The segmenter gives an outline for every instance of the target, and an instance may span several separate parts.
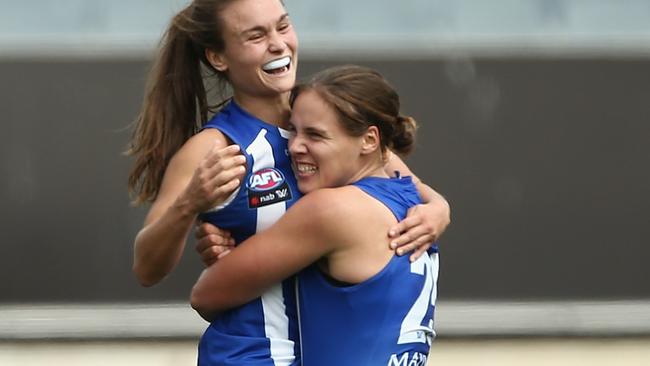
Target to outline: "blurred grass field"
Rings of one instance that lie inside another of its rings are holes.
[[[448,339],[435,341],[427,365],[481,366],[536,365],[571,366],[643,366],[650,365],[650,338],[619,338],[605,339],[597,338],[579,339],[571,338],[549,339],[524,338],[520,339]],[[188,339],[183,341],[125,341],[101,342],[0,342],[0,365],[7,366],[110,366],[190,366],[196,364],[196,342]]]

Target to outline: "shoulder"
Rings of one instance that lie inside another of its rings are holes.
[[[355,198],[352,190],[347,187],[331,189],[322,189],[309,193],[301,198],[270,228],[255,236],[264,241],[268,241],[274,238],[280,238],[291,245],[300,247],[301,252],[318,253],[315,259],[342,248],[348,245],[351,230],[358,230],[358,217],[349,217],[354,209],[354,203],[349,200]]]
[[[351,186],[342,186],[344,187],[320,189],[306,195],[296,202],[288,212],[293,211],[295,216],[301,219],[306,226],[319,233],[324,234],[327,232],[335,232],[358,225],[359,220],[363,218],[367,208],[367,204],[365,194],[355,187]]]
[[[343,187],[331,188],[327,188],[319,189],[306,195],[299,201],[309,209],[311,209],[320,213],[324,216],[334,215],[351,211],[355,204],[361,197],[359,190],[352,186],[341,186]]]
[[[188,185],[194,173],[210,150],[218,145],[227,146],[227,141],[224,136],[216,130],[203,130],[190,138],[173,156],[166,167],[158,194],[154,201],[146,220],[146,222],[150,222],[161,215],[179,196]]]
[[[208,153],[212,148],[221,148],[227,146],[229,143],[225,135],[216,129],[210,128],[209,129],[205,129],[192,136],[178,151],[172,158],[169,165],[169,168],[187,168],[193,170],[197,167],[199,163]]]
[[[209,128],[199,132],[190,138],[181,148],[176,155],[192,155],[198,153],[202,153],[204,156],[212,147],[225,147],[229,143],[225,135],[217,129]]]
[[[173,156],[169,162],[164,174],[159,196],[170,196],[166,193],[172,192],[171,197],[175,198],[178,193],[187,185],[195,171],[209,152],[213,149],[227,146],[228,142],[224,135],[217,130],[213,129],[206,129],[191,137]]]

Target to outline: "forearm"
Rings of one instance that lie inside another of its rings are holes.
[[[407,166],[400,157],[390,151],[388,151],[387,161],[384,168],[387,174],[393,176],[397,170],[402,176],[411,176],[419,192],[423,202],[427,204],[431,203],[439,206],[449,211],[449,205],[445,198],[429,186],[423,183]]]
[[[134,246],[134,259],[133,270],[142,286],[151,286],[159,282],[174,269],[181,257],[186,243],[187,237],[195,222],[197,215],[189,210],[182,204],[177,202],[169,207],[163,215],[147,224],[136,236]]]
[[[444,197],[429,186],[418,180],[416,184],[416,188],[417,188],[422,200],[426,204],[432,204],[438,206],[443,209],[449,212],[450,208],[447,201]]]
[[[347,233],[347,231],[331,229],[341,224],[339,211],[332,208],[337,197],[331,196],[323,196],[323,192],[316,191],[302,198],[294,205],[271,227],[249,238],[235,248],[232,252],[204,270],[192,289],[190,302],[193,308],[205,319],[210,319],[220,312],[245,303],[261,295],[274,285],[294,274],[333,250],[332,246],[342,243],[340,236],[332,237],[340,232]],[[342,201],[338,206],[348,205],[348,201],[343,198],[337,198]]]
[[[150,286],[160,281],[173,270],[179,261],[184,249],[188,234],[192,230],[198,214],[224,202],[239,185],[245,171],[246,158],[240,154],[240,148],[236,145],[228,146],[225,138],[218,130],[208,129],[194,135],[172,158],[166,170],[157,196],[145,221],[144,227],[138,234],[135,240],[133,269],[140,283],[145,286]]]
[[[204,320],[210,321],[220,313],[231,308],[242,305],[260,296],[272,286],[293,273],[288,271],[275,271],[264,263],[270,262],[273,255],[264,246],[255,252],[247,251],[247,247],[251,245],[248,240],[235,248],[226,256],[204,270],[193,287],[190,296],[190,304]],[[259,252],[266,253],[261,256]]]
[[[292,250],[292,254],[286,253],[291,246],[279,244],[278,236],[259,234],[247,240],[235,248],[226,256],[204,270],[192,288],[190,302],[192,306],[204,319],[209,320],[221,312],[246,303],[260,296],[274,285],[298,271],[302,267],[296,268],[294,256],[298,256],[299,250]],[[284,241],[289,241],[285,235]]]
[[[444,197],[427,185],[421,182],[419,178],[413,174],[400,158],[390,151],[385,168],[387,173],[391,175],[396,171],[405,176],[411,176],[420,194],[423,204],[415,206],[410,209],[406,218],[390,228],[388,234],[391,239],[391,248],[395,249],[398,255],[414,251],[410,258],[413,262],[428,249],[444,232],[451,221],[450,210],[450,205]]]

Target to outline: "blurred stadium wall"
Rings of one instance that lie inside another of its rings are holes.
[[[650,334],[650,240],[650,2],[642,0],[610,1],[551,0],[452,0],[351,1],[285,0],[301,39],[301,77],[331,65],[354,62],[379,69],[402,94],[404,112],[413,115],[420,123],[418,147],[408,164],[425,181],[446,195],[453,208],[453,223],[441,241],[442,254],[437,329],[440,337],[491,336],[622,336]],[[0,0],[0,157],[0,233],[0,339],[196,338],[205,324],[187,306],[188,291],[202,267],[190,244],[178,270],[156,288],[140,289],[130,271],[132,239],[142,223],[144,210],[130,207],[125,185],[130,161],[121,155],[129,136],[128,126],[139,110],[145,77],[157,41],[169,17],[185,2],[133,0],[105,1],[42,0],[35,2]]]

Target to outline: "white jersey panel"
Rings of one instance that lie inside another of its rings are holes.
[[[289,340],[289,320],[286,314],[282,284],[277,284],[264,294],[261,297],[265,321],[265,332],[270,341],[270,346],[271,356],[276,366],[289,366],[294,358],[288,358],[283,356],[291,353],[295,344]],[[275,166],[272,146],[265,138],[267,131],[262,129],[251,145],[245,151],[253,157],[253,171],[258,171],[265,167]],[[268,206],[260,207],[257,210],[257,233],[267,228],[277,221],[286,211],[286,204],[282,201]]]

